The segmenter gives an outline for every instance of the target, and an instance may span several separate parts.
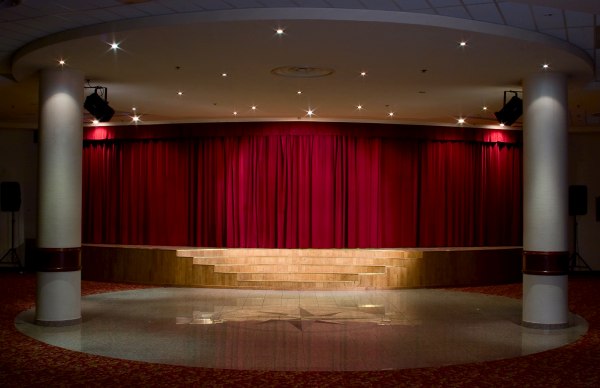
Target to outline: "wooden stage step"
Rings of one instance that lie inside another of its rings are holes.
[[[193,265],[210,266],[213,273],[230,274],[235,275],[235,283],[227,286],[274,289],[352,289],[377,286],[384,288],[391,274],[396,275],[402,273],[409,259],[421,258],[421,251],[374,249],[248,249],[243,248],[225,249],[208,248],[200,249],[178,250],[177,255],[181,257],[193,257]]]
[[[256,248],[187,248],[140,246],[96,245],[83,245],[82,254],[82,280],[129,282],[165,286],[178,286],[297,290],[351,290],[482,285],[520,281],[522,247],[435,248],[423,249],[278,249]]]

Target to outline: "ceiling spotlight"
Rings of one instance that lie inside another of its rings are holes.
[[[136,115],[135,114],[132,118],[133,122],[137,123],[138,122],[140,121],[140,116]]]
[[[115,51],[119,49],[120,47],[118,42],[113,42],[111,43],[110,44],[110,48]]]
[[[503,124],[509,126],[511,125],[522,115],[523,111],[522,100],[518,96],[519,92],[515,91],[504,91],[504,105],[501,110],[495,113],[495,115],[500,124]],[[506,103],[506,93],[512,93],[515,95]]]
[[[178,96],[182,96],[183,95],[183,91],[178,91],[177,94]]]
[[[487,111],[488,109],[488,107],[484,105],[482,108],[483,111]]]
[[[465,119],[461,117],[462,118],[458,118],[457,121],[458,124],[461,125],[465,124],[466,120]]]
[[[109,121],[113,116],[115,112],[109,105],[107,99],[107,88],[99,86],[84,87],[89,88],[95,89],[93,93],[87,96],[84,102],[84,108],[91,114],[100,122],[105,122]],[[99,94],[99,90],[103,96],[102,98]]]
[[[275,31],[277,35],[283,35],[284,33],[284,29],[282,28],[277,28]]]
[[[307,116],[312,117],[314,114],[314,110],[310,108],[306,111]]]
[[[224,72],[220,75],[223,77],[227,77],[228,75],[228,74]]]
[[[367,73],[366,71],[361,71],[360,73],[361,77],[366,77]]]
[[[235,116],[237,116],[238,112],[236,111],[234,111],[233,114]]]
[[[356,106],[357,111],[358,110],[362,110],[363,109],[362,104],[361,106],[360,104]]]
[[[67,62],[63,59],[60,59],[59,58],[58,63],[60,66],[64,66],[66,63]]]
[[[546,70],[550,68],[550,65],[546,63],[545,62],[542,66],[543,69]]]
[[[301,95],[302,93],[301,89],[300,91],[299,89],[297,92],[298,95]]]
[[[465,41],[460,41],[459,44],[460,47],[465,47],[467,46],[467,42]]]
[[[257,108],[256,106],[251,106],[251,108],[254,112]]]
[[[393,117],[394,115],[394,113],[393,112],[389,112],[388,115],[389,117]]]

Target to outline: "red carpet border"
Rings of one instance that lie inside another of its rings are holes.
[[[0,387],[68,387],[75,386],[98,387],[292,387],[600,387],[600,277],[596,275],[575,275],[570,278],[569,298],[570,310],[584,317],[589,322],[589,332],[580,340],[564,347],[528,356],[496,361],[432,368],[407,369],[394,371],[342,372],[286,372],[223,370],[155,364],[102,357],[71,351],[41,343],[22,334],[15,329],[14,319],[21,312],[34,306],[35,298],[35,275],[3,272],[0,277]],[[521,298],[521,284],[460,288],[455,290]],[[140,288],[144,286],[82,281],[82,295]]]

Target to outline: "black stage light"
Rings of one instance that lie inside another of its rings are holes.
[[[504,104],[503,108],[499,111],[495,113],[497,120],[502,124],[509,126],[513,124],[523,113],[523,106],[522,101],[516,94],[508,101],[510,102]]]
[[[113,116],[115,112],[108,104],[108,102],[97,94],[97,91],[93,91],[95,92],[86,97],[84,104],[84,108],[98,120],[101,122],[108,122]]]

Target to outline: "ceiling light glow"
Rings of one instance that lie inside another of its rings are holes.
[[[462,118],[458,118],[457,121],[457,123],[461,125],[465,124],[466,120],[465,119],[461,117]]]
[[[362,104],[361,106],[360,104],[356,106],[357,111],[358,110],[362,110],[363,109]]]
[[[460,41],[459,44],[460,47],[465,47],[467,46],[467,42],[463,40],[464,41]]]
[[[546,70],[550,68],[550,65],[548,63],[544,63],[542,66],[543,69]]]
[[[120,47],[118,42],[113,42],[111,43],[110,44],[110,48],[115,51],[119,49]]]
[[[179,91],[177,92],[178,96],[182,96],[183,95],[183,91]]]
[[[394,112],[389,112],[388,115],[389,117],[393,117],[394,116]]]
[[[64,66],[66,63],[67,62],[63,59],[60,59],[59,58],[58,63],[60,66]]]
[[[360,73],[361,77],[366,77],[367,73],[366,71],[361,71]]]
[[[282,28],[277,28],[275,31],[277,35],[283,35],[284,33],[284,29]]]

